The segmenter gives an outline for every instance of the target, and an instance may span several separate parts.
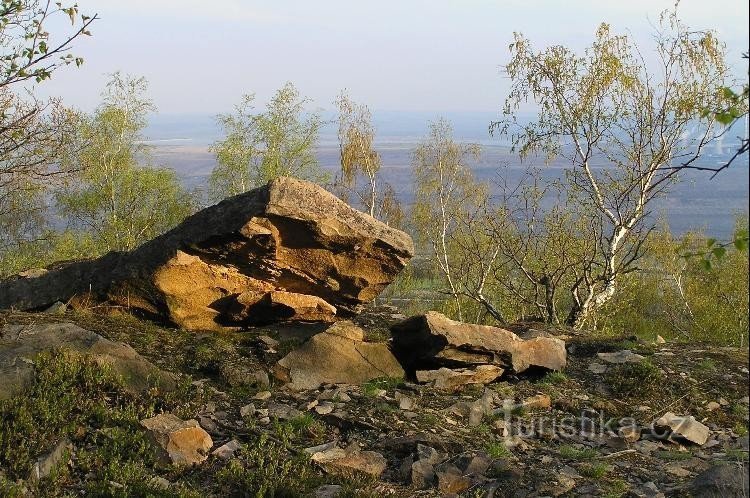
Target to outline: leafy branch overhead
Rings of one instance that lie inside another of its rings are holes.
[[[91,36],[90,26],[97,18],[96,14],[91,16],[81,13],[77,4],[70,5],[59,2],[32,0],[1,0],[0,5],[0,88],[31,79],[40,82],[50,78],[55,70],[62,65],[74,64],[79,67],[83,62],[83,58],[76,56],[70,52],[74,40],[80,36]],[[47,25],[59,16],[69,17],[71,29],[59,38],[53,38],[47,29]]]

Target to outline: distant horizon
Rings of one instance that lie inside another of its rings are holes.
[[[51,80],[33,86],[40,97],[59,96],[65,104],[88,112],[96,107],[108,75],[116,71],[147,78],[150,85],[148,95],[161,112],[172,114],[228,113],[244,94],[255,93],[261,106],[287,81],[294,83],[313,108],[330,108],[337,94],[346,88],[354,100],[380,112],[498,112],[508,91],[508,79],[501,73],[510,56],[508,48],[516,31],[524,34],[539,49],[560,43],[578,52],[590,44],[600,23],[608,22],[615,33],[624,33],[641,46],[648,60],[653,59],[653,32],[661,11],[674,8],[674,0],[631,0],[627,2],[596,2],[589,0],[523,2],[519,0],[454,2],[401,2],[394,0],[367,2],[285,0],[272,3],[253,0],[215,0],[208,9],[201,0],[132,0],[125,2],[77,1],[81,13],[98,13],[100,18],[91,27],[92,36],[75,40],[73,53],[85,59],[82,67],[57,70]],[[748,50],[748,1],[737,0],[681,0],[678,13],[690,29],[713,29],[727,45],[727,60],[737,78],[747,80],[747,65],[740,55]],[[47,27],[53,37],[67,29],[64,18]]]

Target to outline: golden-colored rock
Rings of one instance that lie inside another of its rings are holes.
[[[154,417],[141,421],[141,425],[146,428],[151,436],[163,451],[163,457],[169,459],[174,465],[183,466],[198,464],[208,459],[208,453],[213,445],[213,441],[208,433],[200,427],[197,421],[192,419],[185,421],[171,414],[163,413]]]
[[[531,367],[539,367],[551,370],[560,370],[565,367],[567,356],[564,341],[553,337],[537,337],[525,340],[508,330],[497,327],[464,323],[452,320],[438,312],[430,311],[423,315],[415,316],[391,326],[394,353],[406,370],[417,370],[423,365],[442,365],[454,367],[472,367],[480,365],[495,365],[505,368],[512,368],[515,373],[523,372]]]
[[[408,235],[354,209],[317,185],[292,178],[279,178],[262,187],[228,199],[192,215],[171,231],[127,253],[110,253],[98,259],[60,264],[41,272],[0,282],[0,308],[43,309],[55,302],[112,304],[155,319],[168,321],[190,330],[209,330],[288,320],[330,321],[355,314],[382,291],[404,267],[413,254],[413,243]]]

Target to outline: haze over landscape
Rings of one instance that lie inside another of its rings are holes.
[[[76,47],[86,61],[81,69],[57,74],[53,85],[41,85],[38,93],[60,96],[68,104],[90,111],[98,103],[98,95],[90,89],[106,82],[107,74],[117,71],[145,76],[158,113],[150,116],[144,138],[153,146],[156,163],[174,168],[189,186],[201,186],[216,163],[207,146],[223,136],[214,116],[231,111],[244,93],[255,93],[260,107],[285,81],[292,81],[310,101],[309,106],[333,120],[332,101],[343,87],[356,99],[373,109],[377,145],[383,157],[384,178],[394,184],[400,198],[408,203],[411,195],[411,151],[428,130],[428,122],[442,116],[451,120],[458,140],[483,144],[485,151],[482,161],[473,165],[481,179],[493,178],[501,165],[518,166],[518,162],[501,141],[488,135],[489,123],[497,118],[508,86],[502,70],[513,31],[523,32],[540,47],[554,42],[580,48],[592,38],[595,25],[605,20],[647,46],[660,12],[673,2],[539,2],[530,6],[524,2],[387,2],[374,6],[341,2],[285,2],[277,4],[223,0],[206,9],[197,1],[107,3],[80,1],[81,11],[100,12],[94,38],[80,40]],[[746,213],[748,201],[748,159],[745,155],[728,171],[708,182],[706,174],[690,174],[677,188],[676,195],[661,204],[674,232],[703,228],[712,236],[727,237],[734,225],[732,213]],[[680,3],[681,14],[692,27],[715,29],[728,48],[728,58],[740,80],[747,69],[740,56],[747,45],[747,25],[735,21],[748,13],[747,2],[724,0],[718,3],[687,1]],[[334,123],[323,128],[316,153],[323,167],[332,171],[339,167]],[[732,130],[722,145],[700,160],[709,165],[730,155],[735,138],[747,130]],[[523,111],[532,116],[534,109],[528,105]]]
[[[748,227],[750,78],[747,0],[381,0],[120,0],[0,0],[0,497],[329,498],[631,498],[747,498],[750,494],[750,357],[750,231]]]

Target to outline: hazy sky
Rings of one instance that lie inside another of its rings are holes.
[[[377,110],[492,111],[499,108],[507,87],[499,69],[506,62],[513,31],[521,31],[540,48],[554,42],[582,48],[590,41],[599,22],[607,21],[618,31],[628,30],[637,41],[647,45],[660,11],[674,5],[674,0],[493,0],[398,0],[357,1],[347,0],[284,0],[268,1],[226,0],[77,0],[82,12],[101,16],[92,28],[93,37],[76,42],[75,53],[86,58],[81,69],[65,68],[37,88],[37,94],[61,96],[67,104],[89,110],[98,103],[100,90],[110,72],[118,70],[148,78],[151,95],[161,113],[214,113],[228,111],[244,93],[255,92],[262,103],[286,81],[291,81],[320,108],[331,108],[331,101],[343,87],[356,99]],[[679,10],[684,21],[694,28],[714,28],[728,45],[730,60],[736,63],[738,76],[743,74],[742,52],[748,48],[748,0],[683,0]]]

